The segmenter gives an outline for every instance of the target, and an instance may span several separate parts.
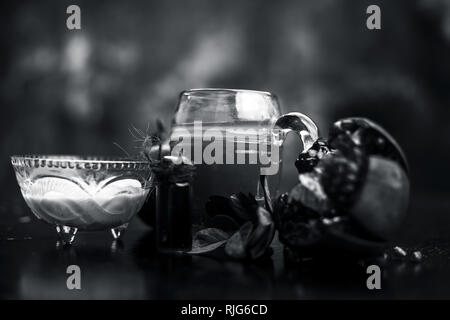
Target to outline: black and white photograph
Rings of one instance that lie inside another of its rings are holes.
[[[175,318],[279,318],[274,301],[312,300],[445,300],[450,298],[450,0],[342,0],[184,0],[109,0],[97,1],[19,0],[0,3],[0,300],[161,300],[176,302],[170,310]]]

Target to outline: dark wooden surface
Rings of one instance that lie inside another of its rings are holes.
[[[426,197],[421,200],[413,199],[409,219],[405,225],[402,237],[394,244],[401,244],[407,251],[420,250],[424,256],[423,262],[417,263],[404,259],[373,259],[365,262],[348,259],[337,252],[337,257],[323,260],[306,260],[299,264],[293,264],[286,260],[282,245],[276,240],[273,245],[273,253],[270,258],[250,264],[229,260],[219,253],[211,257],[180,255],[164,255],[156,252],[151,229],[135,217],[121,244],[113,242],[109,232],[79,233],[73,246],[66,248],[57,245],[57,238],[53,227],[36,220],[31,214],[18,193],[14,192],[12,197],[3,200],[0,209],[0,298],[5,299],[347,299],[450,298],[450,246],[446,236],[448,228],[448,201],[442,198],[436,199]],[[369,263],[378,263],[382,270],[382,290],[369,291],[366,287],[366,268]],[[68,290],[66,286],[66,269],[71,263],[81,267],[81,290]]]

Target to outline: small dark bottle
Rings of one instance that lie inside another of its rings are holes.
[[[159,251],[166,252],[186,252],[191,250],[192,246],[192,182],[194,166],[186,164],[177,164],[173,163],[162,163],[154,170],[156,181],[156,244]],[[172,161],[164,159],[163,161]]]

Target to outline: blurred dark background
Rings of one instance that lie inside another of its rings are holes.
[[[396,137],[409,158],[413,188],[410,219],[404,230],[406,239],[412,231],[415,236],[446,235],[450,229],[449,201],[450,125],[449,95],[450,65],[450,2],[445,0],[360,1],[302,0],[264,1],[260,0],[120,1],[75,1],[81,8],[82,31],[69,31],[66,27],[66,9],[73,1],[21,1],[1,3],[0,98],[1,113],[0,120],[0,224],[12,223],[29,213],[20,195],[9,161],[9,155],[37,153],[123,154],[114,141],[129,151],[136,151],[128,127],[145,128],[159,117],[169,126],[179,92],[187,88],[206,87],[240,88],[271,91],[279,96],[284,112],[296,110],[306,113],[316,121],[325,136],[330,122],[344,116],[366,116],[378,122]],[[293,163],[300,143],[292,136],[286,149],[282,189],[286,190],[295,183],[296,175]],[[381,6],[382,30],[371,31],[366,28],[366,9],[371,3]]]

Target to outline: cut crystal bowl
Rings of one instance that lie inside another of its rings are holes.
[[[113,236],[116,240],[121,236],[131,220],[143,205],[152,186],[151,169],[148,162],[121,158],[92,157],[51,155],[29,155],[25,156],[12,156],[11,160],[21,192],[27,204],[36,217],[56,226],[57,231],[63,243],[68,244],[72,243],[78,230],[111,230]]]

